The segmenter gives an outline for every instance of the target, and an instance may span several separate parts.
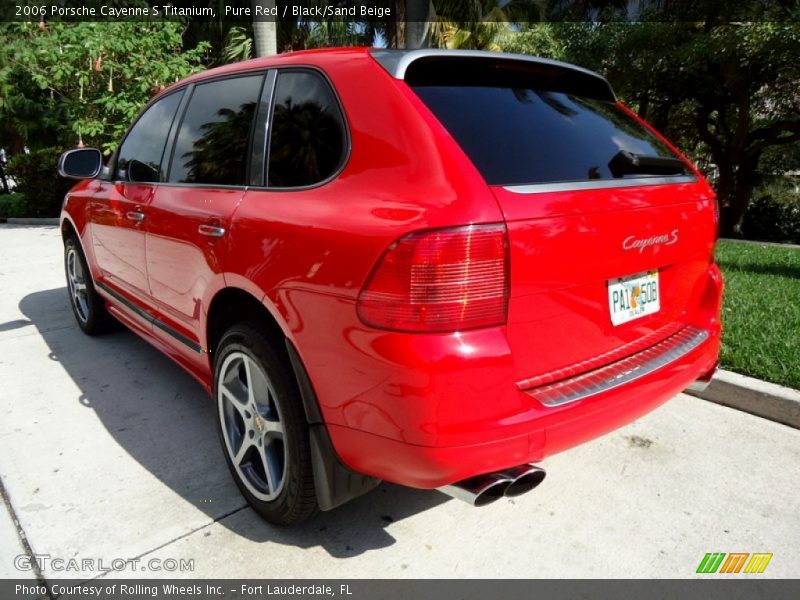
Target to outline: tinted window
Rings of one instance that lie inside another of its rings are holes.
[[[249,136],[252,122],[260,92],[263,75],[232,78],[197,85],[193,92],[177,136],[172,158],[172,164],[169,178],[171,182],[229,185],[243,185],[245,181]]]
[[[295,187],[315,184],[331,176],[341,164],[345,151],[345,128],[335,96],[326,81],[318,74],[307,72],[283,72],[278,75],[270,137],[268,175],[268,185],[278,187]]]
[[[684,168],[662,142],[611,102],[557,91],[536,89],[528,87],[423,85],[414,87],[416,93],[438,118],[464,150],[490,185],[510,185],[683,173]],[[630,166],[632,156],[671,159],[665,161],[649,160],[636,167]]]
[[[159,100],[148,108],[136,122],[124,140],[118,154],[117,163],[117,178],[124,180],[138,182],[158,182],[162,180],[161,163],[169,131],[184,92],[180,90]]]

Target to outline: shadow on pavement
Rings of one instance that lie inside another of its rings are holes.
[[[198,383],[167,357],[127,330],[95,338],[85,336],[74,323],[64,287],[26,295],[20,303],[20,310],[38,329],[50,349],[50,358],[59,362],[81,391],[75,401],[92,410],[119,446],[167,487],[236,534],[256,542],[270,542],[306,548],[320,546],[336,558],[353,557],[368,551],[393,545],[396,540],[384,529],[388,524],[434,507],[448,500],[443,494],[385,484],[368,494],[330,513],[322,513],[310,522],[291,528],[278,528],[265,522],[246,506],[227,469],[216,433],[214,405]],[[6,324],[10,328],[24,325],[20,322]]]
[[[33,325],[32,322],[24,319],[20,319],[1,323],[0,324],[0,332],[10,331]]]

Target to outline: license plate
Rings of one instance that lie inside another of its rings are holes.
[[[613,325],[618,325],[659,311],[660,307],[659,282],[658,271],[654,270],[645,273],[641,273],[620,278],[608,280],[607,284],[610,314]]]

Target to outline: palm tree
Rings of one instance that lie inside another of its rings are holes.
[[[511,23],[519,26],[534,21],[540,21],[545,15],[544,3],[540,0],[464,0],[460,1],[450,0],[438,0],[436,4],[436,13],[432,15],[428,33],[432,45],[452,49],[472,49],[502,51],[506,41],[504,37],[510,32]]]
[[[256,6],[262,7],[264,13],[271,14],[275,9],[275,0],[253,0],[253,29],[255,48],[255,55],[259,57],[273,55],[277,54],[277,29],[275,19],[268,20],[264,17],[255,17]]]
[[[405,28],[403,38],[403,47],[411,49],[425,47],[429,46],[431,26],[435,19],[436,15],[432,0],[398,0],[398,14],[402,14],[405,22]]]

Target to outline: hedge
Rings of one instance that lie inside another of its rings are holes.
[[[744,238],[750,240],[784,243],[800,244],[800,193],[795,192],[792,187],[769,186],[756,191],[755,196],[747,210],[743,221],[742,232]]]
[[[12,156],[8,163],[7,174],[15,180],[17,186],[15,191],[20,193],[25,197],[28,213],[21,216],[32,217],[55,217],[59,216],[64,196],[75,182],[60,177],[57,173],[57,162],[62,150],[56,148],[46,148],[25,154],[21,153]]]
[[[20,218],[28,217],[30,214],[25,197],[19,193],[13,193],[9,194],[0,194],[0,218]]]

